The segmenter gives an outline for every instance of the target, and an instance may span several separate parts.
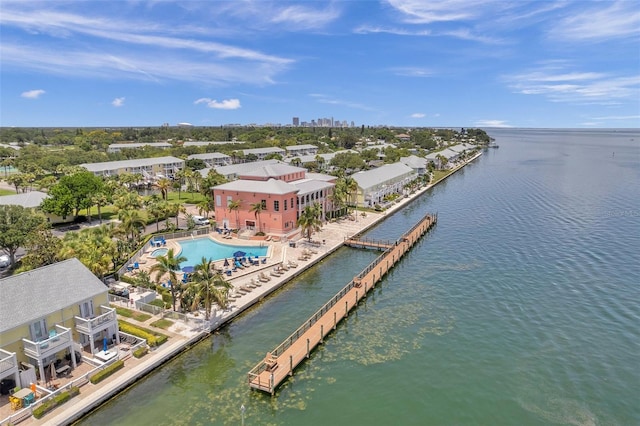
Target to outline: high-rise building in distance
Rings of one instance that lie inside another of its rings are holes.
[[[293,122],[293,126],[298,127],[299,125],[299,117],[293,117],[292,124]]]

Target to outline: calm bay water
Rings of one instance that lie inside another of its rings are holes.
[[[439,223],[378,286],[366,300],[273,397],[247,389],[246,373],[266,352],[276,346],[372,260],[378,253],[344,248],[209,339],[170,362],[80,422],[87,425],[242,424],[240,405],[246,406],[246,425],[337,425],[512,424],[629,425],[640,424],[640,217],[640,131],[609,131],[503,130],[489,132],[500,146],[439,185],[367,234],[376,238],[396,238],[428,211],[439,212]]]

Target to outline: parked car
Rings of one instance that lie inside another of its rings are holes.
[[[9,266],[10,264],[10,259],[8,255],[0,255],[0,268],[4,268]]]
[[[208,219],[202,216],[194,215],[192,218],[194,222],[197,226],[204,225],[209,225],[209,223],[210,223]]]

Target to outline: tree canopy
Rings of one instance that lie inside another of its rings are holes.
[[[15,205],[0,205],[0,248],[9,256],[12,266],[15,262],[15,255],[19,247],[24,247],[32,235],[47,227],[47,222],[44,216],[30,209]]]
[[[103,186],[103,182],[101,178],[97,177],[91,172],[86,171],[64,176],[63,176],[58,183],[52,187],[49,193],[49,197],[43,201],[42,208],[45,212],[51,213],[60,216],[67,216],[72,213],[77,217],[81,209],[87,209],[93,205],[92,196],[101,191]]]

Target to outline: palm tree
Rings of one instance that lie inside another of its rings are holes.
[[[101,209],[103,206],[107,205],[109,201],[107,195],[103,192],[101,191],[95,194],[94,194],[92,198],[92,202],[97,208],[99,219],[100,224],[102,224],[102,220]]]
[[[262,201],[250,205],[250,212],[253,212],[255,216],[258,221],[258,226],[259,232],[262,232],[261,225],[260,217],[261,213],[266,209],[265,203],[264,205]]]
[[[314,203],[314,206],[306,206],[297,221],[297,226],[301,227],[303,236],[307,237],[309,242],[311,242],[311,237],[313,233],[319,231],[321,228],[322,221],[320,219],[321,207],[319,203]]]
[[[180,268],[180,263],[186,261],[186,257],[182,256],[175,257],[174,248],[170,248],[166,255],[156,257],[157,263],[152,266],[150,270],[151,274],[155,273],[156,275],[155,279],[159,283],[161,279],[165,274],[169,274],[169,281],[172,298],[172,302],[173,310],[176,311],[176,295],[179,290],[177,272]]]
[[[189,289],[192,293],[193,297],[192,310],[197,309],[202,302],[205,309],[205,319],[209,320],[213,302],[217,303],[222,309],[226,309],[228,305],[228,301],[227,297],[229,290],[233,286],[227,282],[219,272],[212,272],[210,265],[210,260],[202,256],[201,262],[195,266],[195,271],[193,275],[193,282]]]
[[[119,210],[118,216],[121,222],[120,226],[123,231],[125,235],[130,236],[129,241],[131,242],[135,240],[135,236],[141,232],[141,228],[143,230],[146,224],[143,218],[137,210]]]
[[[153,194],[147,201],[146,199],[145,205],[147,213],[152,217],[153,217],[156,223],[156,231],[159,232],[159,219],[163,216],[164,212],[162,208],[160,200],[157,194]]]
[[[344,180],[345,190],[349,197],[349,201],[352,205],[356,204],[354,202],[354,194],[358,189],[358,185],[354,178],[351,176],[347,176]]]
[[[239,216],[239,212],[242,202],[242,200],[238,199],[237,200],[233,200],[229,202],[228,206],[228,210],[230,214],[233,210],[235,212],[236,220],[236,228],[240,229]]]
[[[196,204],[196,206],[200,215],[207,217],[212,210],[212,206],[210,198],[206,198],[201,200]]]
[[[155,184],[156,187],[160,190],[163,200],[167,200],[168,193],[172,186],[172,181],[167,178],[160,178]]]

